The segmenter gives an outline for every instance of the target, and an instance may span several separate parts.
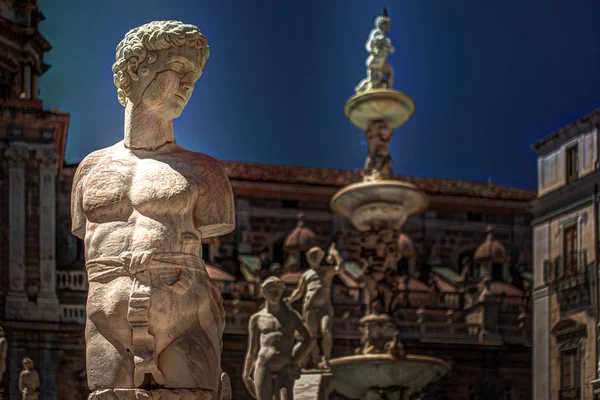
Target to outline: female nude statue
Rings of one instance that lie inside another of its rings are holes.
[[[157,21],[143,25],[128,32],[117,48],[116,61],[112,68],[120,102],[125,108],[124,140],[110,147],[93,152],[80,163],[73,181],[71,212],[73,234],[85,240],[86,267],[89,279],[86,332],[88,383],[94,399],[130,399],[127,389],[157,391],[155,398],[206,399],[207,393],[219,393],[222,332],[224,328],[224,312],[220,295],[210,280],[201,257],[201,238],[227,234],[234,229],[234,203],[230,183],[219,162],[207,155],[187,151],[175,142],[172,121],[181,114],[192,94],[195,82],[201,75],[209,55],[207,40],[196,27],[175,21]],[[171,396],[169,389],[179,389]]]
[[[269,277],[262,285],[264,296],[266,300],[266,308],[251,316],[249,323],[249,339],[248,348],[244,364],[243,378],[247,389],[256,400],[293,400],[293,392],[294,380],[300,377],[300,365],[314,345],[313,339],[298,313],[281,301],[285,290],[285,284],[279,277]],[[295,332],[301,341],[295,346]]]

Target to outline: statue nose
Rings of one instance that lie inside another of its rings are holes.
[[[193,90],[194,86],[194,75],[193,71],[189,71],[191,72],[183,76],[180,82],[180,87],[185,90],[189,91]]]

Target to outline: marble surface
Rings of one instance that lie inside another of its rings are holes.
[[[175,142],[173,120],[181,115],[203,70],[209,55],[207,40],[195,26],[175,21],[155,21],[129,31],[118,46],[113,71],[119,99],[125,109],[124,140],[110,147],[93,152],[80,163],[74,178],[71,200],[72,233],[85,241],[85,254],[89,285],[86,328],[87,374],[89,387],[93,392],[90,398],[129,399],[132,393],[151,394],[163,399],[177,398],[202,399],[220,392],[222,335],[224,327],[224,311],[220,294],[209,278],[202,257],[201,239],[230,233],[235,227],[234,201],[230,183],[219,162],[209,156],[184,149]]]

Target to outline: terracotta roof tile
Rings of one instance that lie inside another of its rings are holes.
[[[230,179],[268,182],[341,187],[359,181],[361,177],[359,171],[314,168],[225,161],[221,161]],[[503,200],[531,201],[536,198],[536,193],[533,191],[491,183],[432,178],[404,176],[398,175],[394,178],[413,184],[428,194],[476,197]]]

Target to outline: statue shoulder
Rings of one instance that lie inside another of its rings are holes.
[[[114,146],[109,147],[101,149],[94,151],[86,156],[79,164],[75,173],[75,182],[79,181],[82,178],[87,175],[92,168],[102,159],[104,158],[113,151]]]

